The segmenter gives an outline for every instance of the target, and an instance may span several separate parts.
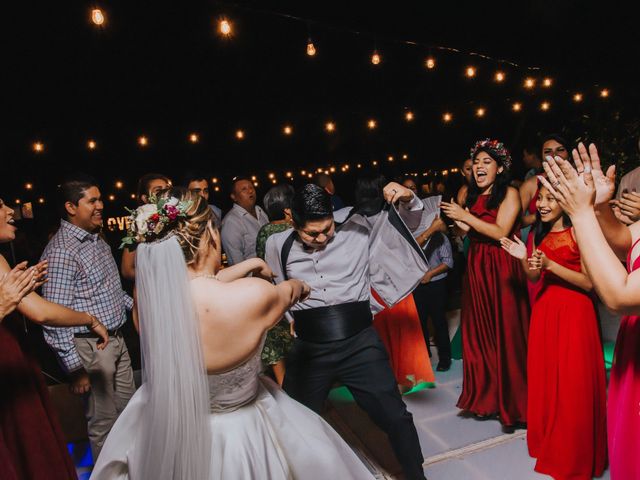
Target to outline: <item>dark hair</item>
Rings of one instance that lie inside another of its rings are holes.
[[[293,187],[289,184],[281,184],[271,188],[265,195],[263,199],[263,204],[270,221],[284,220],[285,218],[284,209],[291,208],[292,202],[295,192]]]
[[[301,228],[305,226],[308,221],[328,218],[333,216],[333,210],[330,195],[321,187],[314,184],[307,184],[295,194],[292,200],[291,208],[293,221],[296,227]]]
[[[253,186],[253,181],[249,178],[245,176],[236,176],[235,178],[234,176],[230,184],[230,188],[229,192],[233,194],[236,184],[241,181],[249,181]]]
[[[547,222],[542,222],[540,214],[537,210],[536,213],[536,221],[533,227],[534,237],[534,243],[537,248],[550,231],[552,225]],[[566,228],[573,226],[570,218],[563,210],[562,216],[563,222],[563,226]],[[538,181],[538,190],[544,186]]]
[[[315,178],[315,184],[323,188],[324,188],[328,185],[331,180],[331,176],[325,173],[318,173]]]
[[[65,207],[65,203],[69,202],[77,206],[80,199],[84,197],[86,190],[97,185],[97,181],[92,177],[83,173],[75,173],[64,178],[60,185],[58,185],[57,191],[58,201],[57,203],[61,217],[65,219],[68,215]]]
[[[568,152],[571,152],[572,148],[571,144],[564,138],[558,134],[552,133],[546,135],[542,137],[541,141],[539,144],[539,151],[542,155],[542,148],[544,144],[548,141],[553,140],[565,147]]]
[[[386,183],[385,177],[381,174],[372,173],[361,176],[357,179],[355,193],[355,207],[359,213],[369,216],[378,213],[382,208],[384,204],[383,188]]]
[[[508,169],[504,168],[502,173],[497,174],[492,190],[487,203],[487,209],[491,210],[498,208],[505,197],[511,181],[511,176]],[[466,206],[472,208],[480,195],[480,190],[475,180],[475,176],[472,175],[468,188],[468,192]],[[497,162],[498,166],[504,166],[502,157],[490,149],[478,149],[474,154],[474,161],[479,153],[484,152]]]
[[[208,177],[203,174],[203,172],[197,171],[188,171],[183,178],[183,185],[188,188],[190,183],[196,181],[205,181],[209,187]]]
[[[139,178],[137,189],[137,197],[140,203],[142,201],[142,195],[149,196],[149,188],[152,181],[157,180],[163,180],[170,184],[171,182],[169,178],[165,175],[158,173],[148,173]]]

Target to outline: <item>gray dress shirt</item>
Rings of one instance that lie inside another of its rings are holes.
[[[415,249],[388,223],[385,211],[371,217],[352,216],[335,234],[325,247],[319,250],[308,249],[298,238],[293,242],[286,265],[288,277],[303,280],[312,288],[308,299],[293,306],[291,310],[301,310],[358,301],[370,301],[374,312],[382,309],[371,296],[371,285],[387,301],[394,303],[405,296],[413,290],[428,267],[425,263],[416,261]],[[284,281],[283,268],[280,257],[282,246],[291,232],[286,231],[270,236],[266,244],[265,259],[276,275],[275,282]],[[418,224],[424,206],[415,196],[413,201],[400,205],[400,217],[408,224]]]
[[[259,206],[255,206],[256,210],[257,218],[252,215],[243,208],[237,204],[234,204],[232,209],[224,216],[221,226],[221,235],[223,247],[226,254],[229,265],[236,264],[247,259],[256,257],[256,243],[257,235],[261,227],[269,222],[268,216]]]

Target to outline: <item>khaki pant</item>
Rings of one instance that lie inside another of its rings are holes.
[[[90,392],[86,398],[86,416],[88,423],[88,434],[93,456],[95,462],[114,423],[119,415],[125,408],[129,400],[135,392],[134,380],[130,357],[123,336],[110,337],[108,345],[103,351],[96,348],[97,338],[74,338],[77,350],[84,367],[89,376],[91,387]]]

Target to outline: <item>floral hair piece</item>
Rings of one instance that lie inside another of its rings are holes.
[[[141,206],[134,210],[126,209],[129,213],[127,235],[122,240],[120,248],[129,247],[135,248],[136,244],[151,242],[159,239],[161,235],[175,225],[178,219],[187,217],[186,213],[193,203],[190,201],[181,201],[174,197],[159,197],[151,196],[149,199],[150,203]]]
[[[479,151],[487,150],[498,157],[503,167],[507,170],[511,169],[512,161],[509,151],[506,148],[503,143],[498,141],[498,140],[486,138],[486,139],[477,141],[470,153],[472,160]]]

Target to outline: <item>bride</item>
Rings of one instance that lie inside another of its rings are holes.
[[[275,285],[257,277],[270,278],[271,272],[263,261],[254,258],[221,271],[221,245],[219,233],[214,227],[211,210],[201,196],[175,191],[180,199],[168,195],[133,212],[131,229],[122,244],[137,244],[136,280],[143,364],[143,383],[113,427],[93,470],[92,479],[160,479],[183,480],[228,479],[348,479],[373,478],[372,474],[334,430],[317,415],[289,397],[270,379],[260,376],[260,354],[266,331],[277,323],[291,306],[309,294],[309,287],[301,281],[291,280]]]

